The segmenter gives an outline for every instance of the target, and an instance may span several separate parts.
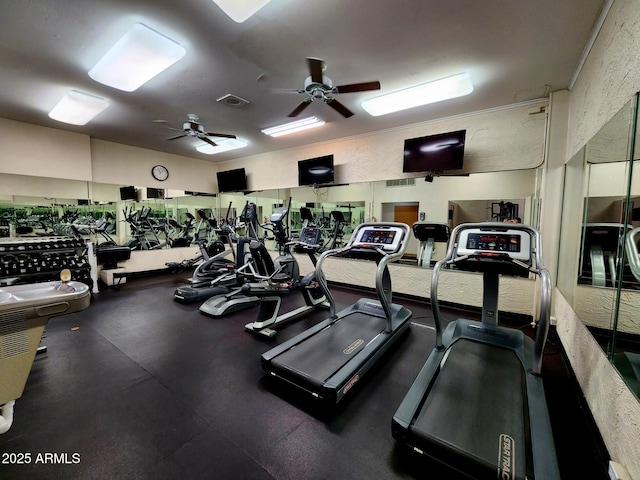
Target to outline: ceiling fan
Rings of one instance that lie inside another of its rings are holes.
[[[198,123],[199,117],[195,114],[187,114],[189,121],[184,123],[182,128],[183,134],[167,139],[169,141],[175,140],[180,138],[187,137],[198,138],[213,146],[219,146],[208,137],[213,137],[230,138],[235,139],[236,135],[212,132],[207,132],[202,124]],[[168,127],[175,130],[180,130],[180,129]]]
[[[332,80],[323,73],[326,68],[326,65],[323,60],[315,58],[307,58],[310,75],[305,80],[303,89],[288,91],[292,93],[304,94],[308,97],[294,109],[287,117],[296,117],[311,103],[316,100],[321,100],[346,118],[350,117],[355,114],[333,97],[337,94],[376,90],[380,89],[380,82],[376,81],[334,86]]]

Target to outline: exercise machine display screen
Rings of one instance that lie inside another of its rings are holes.
[[[467,248],[476,250],[497,251],[520,252],[520,237],[516,235],[496,234],[470,234],[467,240]]]
[[[530,259],[531,254],[530,249],[530,238],[529,234],[523,231],[510,230],[505,232],[485,231],[478,229],[471,229],[466,231],[461,232],[457,252],[459,256],[477,253],[490,252],[503,253],[515,259],[526,261]]]
[[[305,227],[300,233],[299,241],[306,244],[311,245],[315,245],[320,243],[321,231],[319,228],[315,228]]]
[[[403,230],[397,227],[389,227],[387,228],[366,228],[358,235],[357,239],[354,243],[353,247],[361,247],[380,248],[387,252],[395,252],[399,249],[403,235],[402,236]]]

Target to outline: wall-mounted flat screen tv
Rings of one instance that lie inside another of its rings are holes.
[[[151,187],[147,187],[146,191],[147,197],[147,198],[152,199],[163,199],[164,197],[164,189],[155,188]]]
[[[304,160],[298,161],[299,186],[321,185],[334,183],[334,162],[333,155],[327,155],[325,156]]]
[[[244,168],[237,169],[217,172],[218,189],[220,193],[227,192],[235,192],[247,190],[247,180],[245,170]]]
[[[450,170],[458,170],[463,168],[463,162],[465,143],[466,130],[460,130],[451,132],[415,138],[405,140],[404,145],[403,172],[436,172]]]
[[[133,186],[126,186],[120,188],[120,196],[121,200],[137,200],[137,191],[135,187]]]

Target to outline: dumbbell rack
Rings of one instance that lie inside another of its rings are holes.
[[[66,237],[43,237],[41,238],[0,239],[0,286],[13,285],[44,282],[58,280],[60,271],[66,268],[71,271],[73,280],[87,284],[91,290],[94,284],[91,275],[91,267],[88,256],[88,247],[84,240]]]
[[[0,219],[0,238],[6,238],[10,236],[10,224],[9,220],[4,219]]]

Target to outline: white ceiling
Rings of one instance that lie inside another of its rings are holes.
[[[2,0],[0,7],[0,117],[81,133],[100,139],[216,162],[512,104],[546,96],[549,91],[568,88],[605,0],[273,0],[242,25],[229,19],[212,0]],[[86,73],[104,53],[132,24],[142,22],[185,46],[188,55],[135,92],[118,91],[93,81]],[[321,102],[313,102],[300,117],[315,115],[328,122],[320,128],[278,138],[267,137],[261,129],[288,121],[287,115],[304,99],[301,95],[277,93],[277,89],[301,89],[308,72],[306,57],[324,58],[328,74],[337,85],[380,80],[381,91],[340,94],[337,99],[356,114],[346,119]],[[363,99],[462,72],[469,72],[475,87],[472,95],[374,118],[359,107]],[[85,126],[76,127],[51,120],[46,114],[70,88],[109,99],[111,106]],[[192,138],[166,141],[178,133],[167,126],[180,127],[190,113],[196,113],[207,131],[230,133],[248,142],[249,147],[216,155],[203,155],[194,149],[203,142]],[[243,108],[234,108],[215,100],[227,94],[237,95],[252,102]]]

